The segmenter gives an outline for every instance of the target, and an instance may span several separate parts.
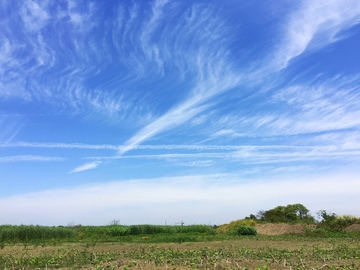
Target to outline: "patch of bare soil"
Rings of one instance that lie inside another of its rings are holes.
[[[356,223],[358,224],[353,224],[345,229],[346,232],[360,232],[360,224]]]
[[[256,229],[258,234],[263,235],[275,235],[294,234],[299,234],[303,233],[306,228],[313,229],[315,229],[315,225],[297,224],[277,223],[268,223],[266,224],[259,224],[255,225],[255,229]]]

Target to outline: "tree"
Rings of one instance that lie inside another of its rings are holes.
[[[318,228],[324,229],[330,231],[340,231],[343,229],[339,227],[336,221],[337,217],[338,216],[334,213],[329,213],[325,210],[321,210],[317,212],[317,216],[322,219],[318,225]]]
[[[110,221],[109,225],[120,225],[120,220],[119,219],[115,219],[115,218],[111,221]]]
[[[245,219],[250,220],[257,220],[256,216],[254,214],[250,214],[250,216],[245,217]]]
[[[317,212],[317,216],[322,219],[321,222],[332,222],[336,220],[337,215],[334,213],[327,213],[327,211],[325,210],[320,210]]]
[[[261,220],[265,220],[265,212],[267,211],[263,210],[261,210],[257,212],[256,217],[257,219]]]
[[[312,223],[314,222],[314,218],[309,214],[309,211],[304,205],[300,204],[290,204],[286,206],[278,206],[272,209],[268,210],[263,213],[263,220],[267,222],[283,222],[290,223],[305,222]]]

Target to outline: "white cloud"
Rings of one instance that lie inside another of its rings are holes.
[[[38,31],[45,26],[48,21],[49,17],[48,13],[46,10],[47,1],[43,1],[43,6],[40,6],[37,2],[30,0],[26,0],[25,2],[24,0],[24,5],[21,10],[21,17],[24,22],[25,27],[29,30],[32,31]]]
[[[84,171],[88,170],[93,169],[99,166],[101,163],[100,161],[96,161],[94,162],[88,163],[78,167],[70,171],[69,173],[75,173]]]
[[[189,98],[154,121],[142,129],[125,143],[125,148],[120,149],[119,154],[122,154],[132,149],[137,145],[159,133],[178,126],[188,121],[207,109],[214,104],[205,104],[211,98],[222,92],[226,91],[236,86],[239,82],[240,78],[231,74],[229,70],[229,74],[218,74],[219,78],[215,79],[215,75],[212,75],[208,78],[204,79],[204,81],[200,81],[198,85],[196,85],[192,91],[193,93]]]
[[[285,102],[290,110],[283,110],[291,113],[289,114],[283,113],[279,111],[272,121],[266,124],[269,129],[277,130],[286,134],[321,132],[325,131],[342,130],[353,128],[358,128],[360,125],[360,106],[357,101],[359,97],[358,91],[359,89],[359,76],[350,77],[339,76],[332,79],[324,80],[318,83],[305,84],[301,85],[295,85],[281,90],[276,93],[273,100],[277,102],[282,106]]]
[[[317,0],[319,1],[306,0],[300,6],[299,10],[297,10],[290,16],[286,30],[284,33],[284,41],[279,47],[274,56],[274,60],[269,67],[277,70],[285,68],[289,65],[289,62],[309,49],[317,49],[325,46],[342,38],[339,34],[343,31],[359,23],[360,17],[360,2],[356,0],[343,1],[341,0]]]
[[[133,147],[133,149],[152,150],[173,150],[177,149],[188,150],[238,150],[246,148],[257,149],[281,149],[285,148],[288,149],[299,148],[298,146],[292,145],[282,146],[284,145],[207,145],[199,144],[193,145],[181,144],[176,145],[137,145]],[[100,150],[116,150],[127,147],[124,145],[96,144],[70,143],[50,143],[28,142],[7,142],[5,143],[0,143],[0,147],[6,148],[10,147],[29,148],[49,148],[72,149],[77,149]]]
[[[289,179],[274,179],[270,176],[265,179],[253,179],[249,181],[238,175],[205,175],[189,176],[154,179],[142,179],[98,184],[65,189],[44,191],[1,198],[0,204],[8,206],[0,209],[1,224],[22,224],[65,225],[72,221],[78,223],[99,225],[106,224],[115,217],[125,224],[137,224],[142,223],[164,224],[165,219],[169,225],[183,219],[188,224],[198,223],[202,224],[206,223],[219,224],[242,218],[261,209],[269,209],[278,205],[284,205],[292,203],[301,203],[308,207],[313,213],[321,209],[327,209],[339,214],[347,214],[360,215],[359,209],[353,200],[360,197],[359,175],[343,174],[339,175],[333,174],[306,178],[298,178],[294,176]]]
[[[280,136],[286,136],[303,135],[315,136],[316,133],[327,132],[346,132],[359,129],[360,125],[360,106],[358,101],[359,97],[359,87],[360,79],[359,74],[349,75],[341,75],[331,76],[319,75],[311,79],[305,79],[299,76],[295,82],[291,81],[285,86],[272,88],[268,93],[256,93],[258,99],[253,101],[256,108],[255,110],[244,102],[238,100],[240,109],[227,115],[214,116],[212,120],[205,128],[207,134],[220,135],[234,138],[234,136],[265,138]],[[261,95],[266,95],[266,99],[262,98]],[[338,144],[334,141],[334,145]]]
[[[28,155],[18,155],[14,156],[8,156],[0,157],[0,163],[11,162],[29,162],[27,161],[34,162],[51,162],[64,161],[65,159],[61,157],[44,156]]]
[[[338,160],[347,161],[355,161],[360,157],[359,136],[355,133],[346,134],[333,134],[310,137],[313,139],[306,141],[302,141],[301,145],[293,145],[289,144],[285,145],[211,145],[137,145],[130,149],[142,150],[142,154],[132,155],[109,155],[87,156],[82,159],[95,160],[95,162],[88,163],[77,168],[70,172],[73,173],[95,168],[103,161],[126,159],[143,159],[164,160],[176,165],[185,166],[195,165],[203,166],[220,162],[233,162],[243,164],[275,164],[296,162],[323,161],[325,162]],[[97,152],[102,150],[117,151],[120,149],[125,152],[128,149],[126,145],[100,145],[53,143],[46,143],[8,142],[0,145],[0,147],[7,148],[11,147],[26,148],[43,148],[91,150]],[[160,155],[156,150],[164,150]]]

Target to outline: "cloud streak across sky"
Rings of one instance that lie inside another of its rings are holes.
[[[166,0],[113,2],[103,1],[47,1],[27,0],[22,2],[4,1],[0,6],[0,178],[0,200],[6,204],[15,197],[19,199],[13,211],[19,214],[34,194],[41,194],[40,198],[47,200],[47,194],[56,194],[50,204],[56,204],[66,189],[73,194],[89,191],[93,185],[107,193],[123,188],[147,198],[140,189],[146,181],[151,181],[152,189],[168,188],[171,195],[178,186],[172,184],[177,178],[184,185],[184,199],[169,204],[178,206],[185,203],[203,205],[197,210],[212,213],[193,196],[185,197],[194,188],[208,204],[222,203],[209,198],[225,193],[233,184],[236,190],[256,190],[259,181],[269,188],[277,185],[277,178],[282,179],[282,185],[300,185],[301,179],[309,179],[308,188],[315,189],[328,199],[326,192],[315,188],[317,184],[326,185],[326,176],[334,186],[344,173],[348,177],[345,190],[356,183],[360,152],[360,91],[359,40],[360,4],[356,0],[302,1],[295,3],[254,1],[250,3],[229,1],[170,1]],[[280,194],[278,200],[264,192],[264,202],[290,203],[287,196]],[[214,189],[207,188],[207,175],[223,175]],[[109,211],[110,203],[127,205],[125,201],[99,204],[99,210]],[[241,218],[229,210],[219,221]],[[24,222],[7,213],[3,222]],[[169,198],[165,196],[158,211],[167,211],[165,205]],[[79,211],[92,206],[86,197]],[[63,208],[63,217],[55,222],[70,222]],[[306,204],[307,196],[298,194],[299,202]],[[26,189],[25,180],[33,183],[33,189]],[[313,208],[323,206],[311,199]],[[359,214],[349,203],[349,212]],[[225,207],[242,202],[235,199]],[[91,218],[87,215],[83,222],[92,223]],[[128,213],[130,223],[137,220]],[[149,205],[158,204],[149,198]],[[46,222],[40,215],[37,222]],[[100,202],[104,197],[97,193]]]

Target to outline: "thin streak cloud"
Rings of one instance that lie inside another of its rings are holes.
[[[65,159],[66,158],[58,157],[44,156],[24,155],[18,155],[14,156],[8,156],[0,157],[0,163],[25,162],[55,162],[64,161]]]
[[[93,169],[99,166],[101,163],[100,161],[96,161],[96,162],[87,163],[76,168],[70,171],[69,174],[74,173],[76,173],[88,170]]]

